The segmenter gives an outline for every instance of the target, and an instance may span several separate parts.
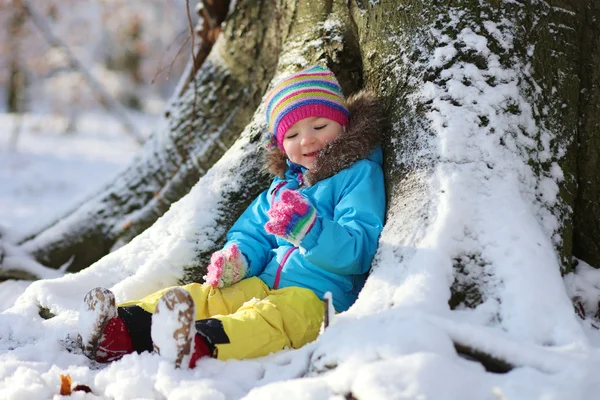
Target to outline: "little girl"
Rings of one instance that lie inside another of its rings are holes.
[[[314,66],[287,77],[274,87],[266,99],[266,113],[269,130],[266,140],[268,169],[276,176],[270,187],[250,205],[228,232],[225,247],[212,255],[204,284],[197,283],[165,289],[139,300],[116,305],[113,294],[107,289],[95,288],[86,295],[79,319],[79,342],[86,356],[101,362],[111,361],[131,352],[156,351],[179,366],[194,367],[198,358],[208,356],[225,360],[258,357],[286,348],[298,348],[317,338],[324,315],[323,294],[331,291],[335,310],[342,313],[353,304],[362,288],[375,253],[385,214],[385,198],[381,150],[378,144],[383,117],[374,96],[364,91],[346,100],[332,72],[320,66]]]

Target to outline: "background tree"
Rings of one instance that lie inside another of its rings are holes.
[[[12,15],[8,18],[10,22],[6,25],[8,31],[7,36],[11,39],[8,43],[7,55],[8,63],[8,86],[6,103],[8,111],[14,113],[18,113],[22,111],[24,98],[25,84],[25,72],[22,67],[21,44],[24,35],[25,15],[24,9],[20,1],[15,1],[10,10]]]

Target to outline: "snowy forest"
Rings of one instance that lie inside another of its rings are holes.
[[[67,376],[70,395],[77,398],[326,399],[592,399],[600,397],[600,271],[600,111],[600,3],[594,0],[486,0],[436,1],[384,0],[203,0],[198,2],[97,0],[54,0],[38,4],[25,0],[0,1],[0,133],[0,398],[59,398]],[[112,289],[119,302],[140,298],[168,286],[202,281],[212,253],[223,245],[226,232],[251,201],[270,184],[261,163],[265,125],[263,98],[279,77],[317,63],[333,70],[346,95],[365,87],[377,93],[389,122],[382,133],[387,202],[386,222],[365,287],[350,310],[335,315],[317,340],[299,349],[243,360],[201,359],[194,370],[178,369],[153,353],[130,354],[111,364],[94,363],[71,345],[76,333],[79,306],[86,292],[98,286]],[[24,173],[41,158],[52,160],[38,171]]]

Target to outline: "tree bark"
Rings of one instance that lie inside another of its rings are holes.
[[[229,5],[229,0],[200,0],[198,3],[200,20],[196,29],[190,29],[190,36],[194,38],[198,35],[199,42],[197,45],[195,40],[192,40],[194,49],[194,53],[190,65],[191,74],[185,78],[185,86],[191,82],[196,73],[210,52],[221,32],[221,25],[226,18]]]
[[[577,150],[577,193],[574,211],[573,255],[596,267],[600,267],[600,178],[598,172],[600,168],[600,29],[598,28],[600,19],[600,6],[597,1],[586,1],[579,5],[579,25],[581,61],[579,75],[581,82],[580,101]]]

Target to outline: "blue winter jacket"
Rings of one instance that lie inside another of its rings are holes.
[[[304,168],[290,163],[284,179],[275,178],[270,187],[254,200],[228,232],[226,246],[235,243],[246,257],[249,265],[249,276],[257,276],[273,289],[293,286],[307,288],[314,291],[321,299],[326,291],[332,292],[334,307],[339,312],[347,310],[354,302],[363,286],[378,244],[378,238],[382,230],[385,212],[385,193],[381,150],[379,146],[365,159],[359,160],[336,174],[309,187],[301,186],[297,172],[304,172]],[[303,239],[299,249],[287,241],[266,232],[264,226],[268,219],[267,212],[285,189],[298,190],[316,208],[317,218],[312,228]]]

